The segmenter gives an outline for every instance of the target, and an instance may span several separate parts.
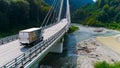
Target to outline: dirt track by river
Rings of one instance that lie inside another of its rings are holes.
[[[93,38],[86,40],[78,43],[76,48],[78,49],[76,50],[77,52],[78,57],[80,57],[84,56],[84,58],[78,58],[78,60],[83,60],[83,62],[77,62],[81,64],[80,66],[78,65],[77,64],[78,68],[95,68],[93,67],[94,63],[102,61],[107,61],[105,62],[112,63],[118,61],[120,61],[120,55],[118,55],[118,54],[107,47],[103,45],[94,38]],[[84,64],[85,63],[87,64]]]

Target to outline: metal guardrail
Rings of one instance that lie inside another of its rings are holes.
[[[2,45],[15,40],[18,39],[18,34],[17,34],[15,35],[14,35],[3,38],[0,39],[0,45]]]
[[[2,45],[8,43],[17,39],[18,39],[18,34],[10,36],[8,36],[4,38],[0,38],[0,45]],[[43,27],[43,29],[46,29],[58,23],[53,23],[55,24],[51,24],[47,26]]]
[[[58,38],[60,37],[58,36],[60,36],[65,32],[66,26],[65,27],[49,38],[48,39],[41,42],[31,48],[21,55],[17,57],[3,66],[1,67],[0,68],[19,68],[17,67],[21,68],[19,67],[24,67],[26,63],[27,64],[29,62],[40,53],[54,41]]]

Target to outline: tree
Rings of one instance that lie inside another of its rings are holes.
[[[119,24],[120,20],[120,11],[115,17],[115,22],[116,20]]]
[[[99,0],[96,2],[99,8],[102,8],[104,6],[105,2],[105,0]]]
[[[109,11],[110,6],[107,4],[106,3],[103,7],[103,10],[108,13]]]
[[[97,16],[97,20],[103,22],[107,23],[109,20],[109,15],[104,11],[100,11],[102,12],[99,12]]]
[[[0,31],[4,31],[8,29],[9,29],[9,23],[6,17],[6,14],[1,12],[0,13]]]
[[[78,21],[85,20],[87,16],[87,15],[86,11],[82,9],[79,9],[81,10],[76,10],[78,11],[74,12],[73,19],[75,22],[80,22]]]
[[[7,12],[9,8],[9,4],[7,0],[0,0],[0,11],[4,13],[6,13]]]
[[[95,22],[96,21],[95,18],[91,18],[87,21],[87,25],[93,25]]]
[[[11,25],[11,27],[16,27],[13,25],[26,25],[28,23],[29,17],[29,11],[30,7],[29,9],[29,3],[27,1],[23,0],[12,0],[10,5],[10,9],[11,9],[9,12],[9,18]]]

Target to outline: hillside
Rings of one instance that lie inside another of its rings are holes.
[[[70,0],[71,11],[72,13],[79,8],[89,3],[93,3],[93,0]],[[43,0],[50,5],[51,5],[54,0]],[[66,0],[64,0],[64,1],[65,1]]]
[[[81,8],[76,11],[75,12],[73,15],[72,20],[73,22],[77,22],[81,24],[92,26],[103,27],[105,27],[113,29],[120,29],[120,0],[97,0],[97,2],[93,4],[89,4]]]
[[[14,34],[18,32],[19,30],[28,28],[33,27],[40,26],[40,25],[44,18],[50,7],[46,4],[45,4],[43,0],[0,0],[0,37],[2,37],[8,35]]]
[[[87,5],[85,4],[93,3],[93,0],[70,0],[71,10],[71,12],[75,12],[73,11],[76,10],[83,6]]]

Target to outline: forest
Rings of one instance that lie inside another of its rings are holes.
[[[41,24],[44,18],[50,7],[50,6],[47,5],[44,1],[45,0],[0,0],[0,37],[6,36],[7,35],[16,34],[19,30],[32,27],[34,26],[35,27],[40,27]]]
[[[69,0],[70,4],[70,12],[72,13],[76,10],[83,6],[84,6],[89,3],[93,3],[93,0]],[[52,5],[52,4],[54,0],[44,0],[47,4]],[[64,0],[64,6],[63,10],[65,10],[66,4],[66,0]],[[64,12],[63,11],[63,13],[64,13]]]
[[[43,20],[45,17],[50,8],[50,5],[48,5],[48,2],[52,3],[51,2],[47,0],[43,1],[45,0],[0,0],[0,37],[3,37],[9,35],[17,34],[19,30],[20,30],[32,27],[39,27],[43,21]],[[97,2],[93,3],[92,0],[87,0],[86,4],[81,1],[80,0],[81,4],[78,5],[78,0],[74,1],[75,0],[70,0],[71,7],[72,8],[70,9],[75,11],[71,11],[72,22],[81,24],[90,26],[103,27],[107,27],[107,28],[120,30],[120,0],[97,0]],[[75,6],[76,4],[77,6],[77,7]],[[82,4],[82,8],[81,6]]]
[[[91,4],[87,4],[87,5],[82,7],[74,12],[72,15],[72,22],[81,24],[91,26],[100,27],[104,27],[112,29],[120,30],[120,0],[97,0],[97,2]]]

